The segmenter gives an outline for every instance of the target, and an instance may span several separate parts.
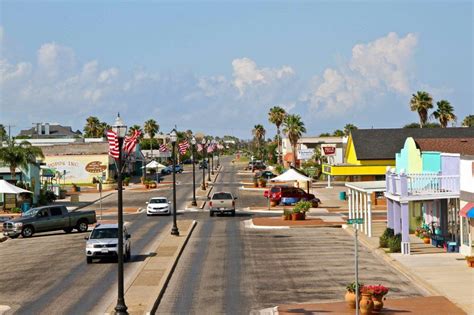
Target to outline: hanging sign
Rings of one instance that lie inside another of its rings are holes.
[[[322,153],[324,156],[331,156],[336,155],[336,146],[334,145],[321,145]]]

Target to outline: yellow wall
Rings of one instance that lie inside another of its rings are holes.
[[[384,165],[336,165],[338,166],[323,164],[323,173],[334,176],[340,176],[363,175],[385,175],[387,166],[390,164]]]
[[[46,156],[44,160],[48,168],[52,168],[60,172],[66,171],[65,183],[92,183],[93,178],[102,175],[102,171],[105,172],[106,178],[108,178],[108,174],[109,156],[105,154],[101,155],[73,155],[51,156]],[[63,178],[59,181],[63,184]]]

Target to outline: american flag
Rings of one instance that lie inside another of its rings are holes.
[[[199,152],[203,151],[203,145],[201,144],[197,144],[197,152]]]
[[[207,148],[207,153],[212,153],[214,150],[215,149],[213,144],[210,144]]]
[[[184,155],[189,147],[189,144],[187,140],[184,140],[184,141],[178,144],[178,150],[181,155]]]
[[[225,147],[221,144],[217,144],[219,145],[217,146],[219,150],[221,150]]]
[[[164,144],[162,144],[161,146],[160,144],[159,151],[162,152],[166,152],[168,151],[168,147]]]
[[[132,152],[135,150],[136,144],[138,141],[138,137],[140,136],[141,132],[140,130],[134,130],[134,131],[133,135],[129,136],[126,136],[124,142],[124,151],[130,154]]]
[[[107,132],[107,138],[109,145],[109,155],[113,157],[114,159],[118,159],[119,157],[119,146],[117,134],[114,131],[110,130],[108,131]]]

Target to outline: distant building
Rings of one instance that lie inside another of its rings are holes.
[[[26,137],[32,139],[39,139],[70,138],[81,137],[82,135],[81,131],[78,130],[74,132],[70,126],[62,126],[58,124],[42,123],[38,123],[33,127],[26,130],[21,130],[17,137],[25,138]]]

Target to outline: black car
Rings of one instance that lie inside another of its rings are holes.
[[[257,177],[264,178],[264,179],[269,180],[277,176],[277,175],[273,173],[270,171],[264,171],[259,173],[258,172]]]

